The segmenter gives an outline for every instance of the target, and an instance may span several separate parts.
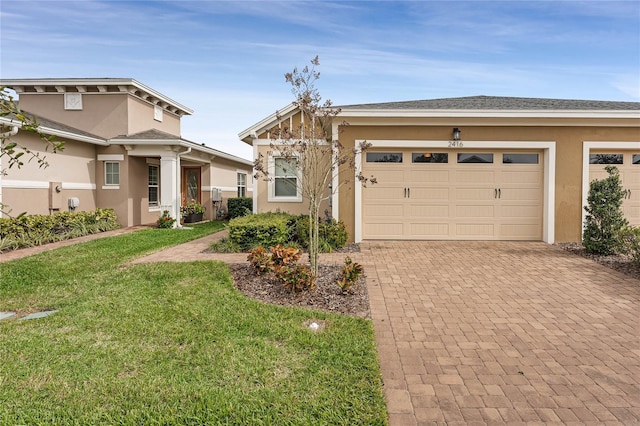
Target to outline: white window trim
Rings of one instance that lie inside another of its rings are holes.
[[[157,170],[157,178],[158,176],[157,184],[152,187],[157,187],[158,198],[156,202],[157,204],[152,205],[150,200],[148,198],[148,203],[149,211],[159,210],[160,206],[160,185],[161,181],[160,174],[160,166],[156,164],[154,164],[147,162],[147,171],[149,174],[149,168],[154,166]],[[148,186],[147,184],[148,189],[152,186],[149,181],[149,178],[148,181]]]
[[[556,158],[556,141],[464,141],[464,148],[497,149],[534,149],[543,151],[544,182],[543,193],[543,241],[553,245],[555,237],[555,180]],[[366,140],[374,148],[394,148],[398,149],[427,148],[442,148],[451,149],[449,145],[450,141],[395,140]],[[362,185],[358,184],[355,187],[355,200],[354,217],[355,221],[354,238],[356,243],[362,242]],[[364,158],[363,154],[358,152],[355,157],[355,177],[362,169]],[[354,144],[358,145],[365,140],[356,140]]]
[[[117,161],[105,161],[104,166],[104,185],[101,189],[119,189],[120,185],[120,163]],[[118,166],[118,182],[117,184],[113,184],[107,183],[107,164],[117,164]]]
[[[586,213],[585,208],[587,205],[587,201],[589,189],[589,169],[590,171],[589,157],[591,150],[599,150],[603,149],[618,150],[640,150],[640,141],[635,142],[605,141],[600,141],[596,142],[590,141],[583,141],[583,147],[582,182],[582,204],[581,208],[582,216],[582,222],[581,235],[583,231],[586,221]]]
[[[268,202],[298,203],[302,202],[302,194],[299,182],[300,184],[301,174],[300,169],[297,170],[296,177],[298,181],[296,188],[297,195],[288,197],[280,196],[275,196],[275,159],[286,157],[279,152],[272,152],[268,154],[268,173],[270,177],[268,181]]]
[[[237,170],[236,175],[236,179],[237,183],[236,187],[236,195],[239,197],[245,197],[247,196],[248,188],[248,173],[244,170]],[[241,186],[238,181],[239,181],[239,175],[244,175],[244,185]],[[244,194],[243,196],[239,195],[240,191],[240,188],[244,188]]]

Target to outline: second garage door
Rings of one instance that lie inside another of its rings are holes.
[[[363,239],[431,239],[454,240],[542,240],[543,174],[542,152],[528,151],[469,151],[437,150],[430,152],[399,150],[395,151],[375,151],[366,153],[363,168],[365,174],[374,176],[379,183],[363,188],[362,211]]]

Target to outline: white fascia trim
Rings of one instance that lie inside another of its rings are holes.
[[[287,106],[279,110],[238,134],[239,138],[246,143],[257,140],[257,135],[273,125],[280,120],[277,118],[286,119],[286,116],[299,108],[293,103],[292,103]]]
[[[333,218],[337,221],[339,220],[339,167],[335,166],[333,170],[331,183],[332,187],[331,202],[331,210]],[[334,121],[332,124],[332,140],[336,142],[339,138],[339,123]],[[339,154],[338,150],[334,146],[334,151],[332,155],[333,163],[335,165],[337,164],[336,160],[336,156]]]
[[[615,118],[636,119],[640,119],[640,112],[632,110],[543,110],[431,110],[418,109],[396,110],[372,109],[342,109],[338,115],[342,118],[351,117],[384,118],[384,117],[395,118],[490,118]]]
[[[2,188],[25,189],[49,189],[49,182],[41,181],[13,180],[7,179],[2,179]]]
[[[75,141],[84,142],[102,146],[108,146],[109,144],[106,140],[78,134],[44,126],[38,126],[37,131],[44,134],[55,136],[65,139],[71,139]],[[0,123],[9,126],[16,126],[19,128],[23,128],[23,122],[21,121],[4,117],[0,117]]]
[[[465,148],[498,149],[535,149],[544,151],[544,177],[543,200],[543,241],[553,245],[555,238],[555,189],[556,141],[463,141]],[[450,141],[391,140],[366,140],[373,148],[399,148],[403,149],[420,148],[444,148],[453,149],[449,146]],[[362,184],[355,184],[355,205],[354,218],[355,226],[354,233],[355,243],[362,242]],[[354,178],[362,168],[364,157],[360,154],[356,154],[356,168]],[[359,144],[365,140],[356,140],[355,145]]]
[[[258,189],[259,179],[253,177],[253,193],[255,194],[252,201],[252,205],[253,213],[256,214],[258,213]],[[253,156],[254,160],[258,159],[259,152],[258,149],[258,145],[255,143],[253,143]],[[257,169],[253,168],[252,173],[255,177],[256,173],[256,170]]]
[[[122,154],[100,154],[96,157],[98,161],[124,161],[124,155]]]
[[[593,149],[631,150],[636,149],[640,150],[640,141],[636,142],[606,141],[583,141],[582,168],[582,203],[581,207],[582,217],[582,222],[581,236],[585,226],[586,218],[586,213],[585,208],[587,205],[587,201],[589,189],[589,168],[589,159],[590,151]]]
[[[94,183],[87,183],[67,182],[62,182],[62,189],[65,190],[95,190],[96,188],[96,184]]]

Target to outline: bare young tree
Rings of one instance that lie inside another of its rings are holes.
[[[280,185],[289,185],[294,194],[300,193],[303,199],[308,202],[309,227],[309,251],[310,267],[315,277],[318,272],[319,237],[319,219],[321,204],[337,192],[341,185],[354,181],[358,184],[377,183],[374,177],[366,177],[360,172],[356,173],[355,156],[370,147],[369,143],[363,142],[351,149],[346,149],[333,135],[332,124],[340,112],[340,108],[335,108],[330,100],[324,101],[315,85],[321,74],[315,68],[320,65],[317,55],[311,62],[311,66],[305,66],[301,71],[296,68],[291,72],[285,74],[285,81],[291,85],[295,99],[293,103],[299,111],[299,123],[292,128],[282,123],[270,130],[270,147],[277,155],[279,162],[270,168],[261,153],[254,161],[255,179],[273,180],[275,176],[297,176],[278,180]],[[340,177],[336,185],[333,181],[333,177],[338,172]]]
[[[7,170],[13,167],[20,168],[25,164],[33,161],[37,163],[39,168],[45,168],[49,166],[45,156],[38,152],[32,151],[29,147],[19,144],[11,138],[17,134],[19,129],[35,134],[43,141],[44,147],[44,152],[50,150],[54,153],[64,148],[64,142],[55,140],[55,136],[42,133],[39,129],[39,125],[35,117],[22,111],[12,96],[7,92],[5,87],[0,87],[0,117],[11,119],[10,122],[0,122],[0,174],[7,175]],[[8,206],[0,202],[0,211],[4,214],[9,215],[6,210]],[[6,169],[2,164],[3,159],[7,160]]]

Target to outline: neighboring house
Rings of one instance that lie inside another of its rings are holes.
[[[364,187],[359,184],[343,185],[331,199],[333,217],[344,221],[354,241],[373,239],[482,240],[541,240],[549,243],[580,241],[590,180],[602,177],[605,164],[614,164],[620,169],[624,187],[628,190],[624,205],[625,216],[633,225],[640,226],[640,103],[599,101],[476,96],[459,98],[342,106],[340,114],[333,120],[332,137],[349,150],[362,140],[372,144],[371,149],[356,158],[356,166],[367,176],[374,176],[379,183]],[[271,162],[279,161],[276,152],[270,151],[270,130],[277,126],[294,128],[301,120],[299,110],[291,105],[238,134],[241,140],[253,146],[255,159],[260,153]],[[274,195],[275,182],[258,181],[254,182],[254,211],[292,210],[297,213],[306,211],[300,194]],[[349,177],[343,171],[333,177],[333,185]]]
[[[6,176],[0,176],[0,200],[15,213],[44,214],[72,210],[92,210],[96,208],[114,208],[123,227],[153,223],[165,209],[174,217],[180,217],[179,208],[185,201],[196,200],[206,206],[206,218],[214,219],[218,211],[226,208],[226,198],[252,195],[252,162],[181,138],[181,116],[192,114],[192,110],[133,79],[104,78],[100,79],[0,79],[0,85],[13,89],[19,96],[19,105],[22,110],[36,117],[41,131],[66,142],[64,150],[55,154],[45,153],[50,166],[42,169],[34,162],[25,164],[21,169],[11,168]],[[19,131],[12,139],[37,153],[43,151],[45,145],[37,136],[25,131]],[[20,125],[9,117],[0,117],[2,126]],[[216,194],[221,194],[222,202],[214,201]],[[79,205],[74,209],[70,207],[75,201]]]

